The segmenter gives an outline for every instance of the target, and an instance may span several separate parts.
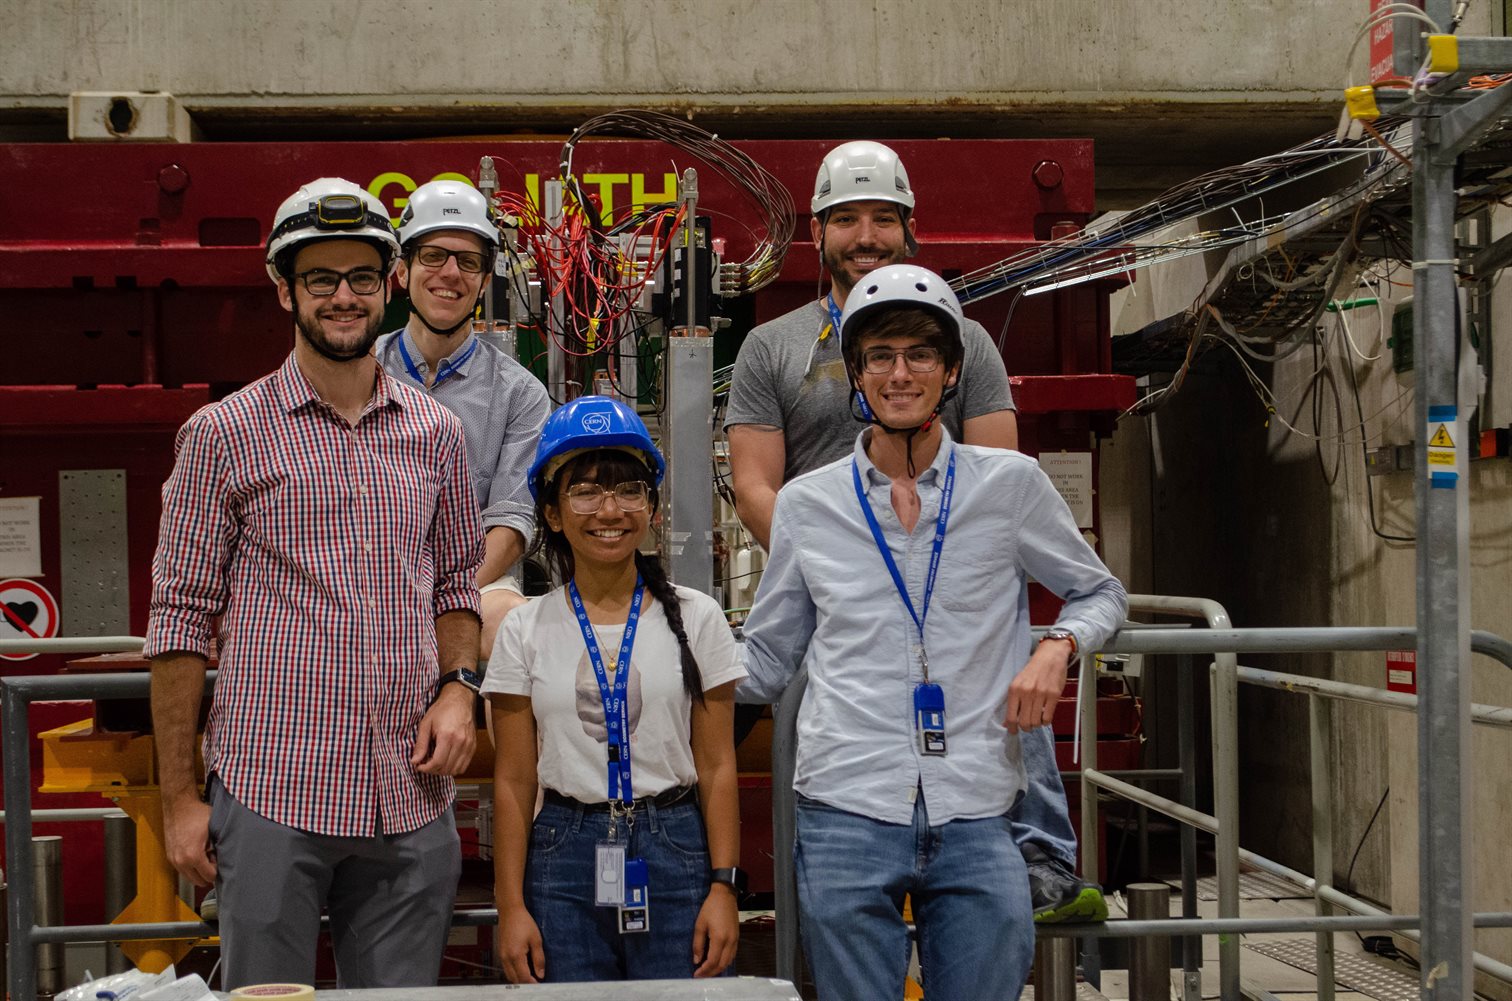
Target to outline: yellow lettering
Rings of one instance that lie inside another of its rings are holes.
[[[612,221],[614,208],[613,185],[617,183],[627,183],[630,179],[629,174],[619,173],[592,173],[582,175],[582,180],[589,185],[598,185],[601,205],[601,219],[606,224]]]
[[[527,173],[525,177],[526,197],[528,202],[536,211],[538,216],[540,212],[540,175],[535,173]]]
[[[418,186],[408,174],[390,171],[379,174],[368,184],[367,189],[370,194],[382,201],[384,197],[383,192],[389,185],[397,184],[401,186],[406,194],[395,198],[392,207],[395,214],[391,217],[391,222],[397,226],[403,209],[408,202],[407,194],[412,193]]]
[[[470,177],[464,174],[453,172],[445,172],[435,175],[431,180],[436,181],[450,180],[461,182],[473,186],[473,182]]]
[[[632,211],[641,211],[648,204],[677,201],[677,178],[674,173],[668,172],[663,174],[663,190],[656,193],[648,192],[645,188],[646,174],[636,173],[631,175],[631,193]]]

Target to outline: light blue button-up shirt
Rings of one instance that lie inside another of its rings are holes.
[[[891,482],[865,455],[869,429],[859,434],[854,454],[868,498],[916,609],[921,609],[946,466],[953,449],[957,467],[949,523],[924,636],[932,680],[942,687],[946,704],[947,756],[924,756],[918,750],[913,722],[913,692],[922,679],[917,630],[876,547],[855,493],[849,457],[793,479],[780,491],[772,520],[770,557],[744,631],[749,679],[741,689],[741,701],[775,701],[801,665],[808,668],[809,684],[799,716],[795,790],[833,807],[889,823],[910,824],[917,790],[922,789],[932,824],[1003,815],[1026,787],[1018,739],[1003,726],[1009,684],[1031,654],[1027,585],[1032,577],[1066,600],[1056,624],[1075,633],[1079,650],[1096,650],[1122,623],[1128,607],[1125,590],[1084,540],[1062,498],[1033,459],[1018,452],[952,443],[948,431],[932,464],[917,479],[922,512],[912,534],[905,533],[890,501]]]

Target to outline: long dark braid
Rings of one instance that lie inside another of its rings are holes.
[[[563,466],[541,492],[537,500],[537,530],[536,549],[543,553],[562,582],[573,578],[575,568],[572,551],[563,535],[551,529],[544,516],[544,508],[549,498],[554,502],[564,482],[592,482],[607,486],[632,478],[644,478],[651,484],[649,506],[653,516],[659,505],[659,492],[654,484],[654,475],[643,463],[623,452],[611,450],[596,450],[575,456]],[[702,705],[704,701],[701,671],[688,639],[677,593],[658,556],[637,552],[634,557],[636,567],[652,597],[661,605],[664,615],[678,642],[684,688],[691,698]]]
[[[700,704],[704,702],[701,671],[686,634],[680,603],[674,586],[668,578],[659,556],[637,552],[635,556],[635,564],[648,590],[661,605],[667,621],[678,641],[684,688],[692,699]]]

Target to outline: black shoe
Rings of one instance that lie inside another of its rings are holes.
[[[1098,884],[1080,878],[1066,865],[1032,842],[1021,846],[1028,869],[1034,918],[1036,923],[1091,922],[1105,921],[1109,915],[1107,905]]]

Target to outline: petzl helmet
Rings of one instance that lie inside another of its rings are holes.
[[[543,426],[535,458],[528,472],[528,485],[533,498],[538,498],[542,488],[570,458],[581,452],[605,449],[624,451],[641,459],[654,474],[656,486],[661,483],[665,473],[665,460],[653,442],[644,423],[632,408],[613,398],[589,395],[578,398],[552,412]]]
[[[305,184],[279,206],[266,244],[265,267],[270,277],[276,282],[282,279],[299,247],[307,243],[336,239],[358,239],[374,245],[381,255],[385,272],[391,272],[397,261],[399,244],[386,211],[379,200],[358,186],[345,179],[326,177]]]
[[[472,185],[453,180],[435,180],[422,185],[411,194],[401,215],[398,230],[398,239],[401,246],[408,249],[413,241],[430,232],[441,230],[462,230],[479,236],[489,250],[498,250],[499,232],[494,222],[494,211],[488,199]]]
[[[830,151],[823,160],[817,173],[811,206],[812,214],[823,222],[829,210],[838,205],[850,202],[876,200],[892,202],[900,206],[900,212],[905,225],[905,241],[908,254],[913,255],[919,250],[912,233],[906,231],[906,224],[915,206],[915,199],[906,170],[895,152],[887,146],[874,141],[860,140],[843,144]]]
[[[842,353],[847,357],[864,318],[879,310],[891,307],[908,306],[924,309],[939,321],[946,340],[946,364],[958,364],[963,356],[963,312],[957,296],[941,276],[924,268],[909,264],[896,264],[886,266],[866,274],[847,297],[841,321],[840,341]]]

